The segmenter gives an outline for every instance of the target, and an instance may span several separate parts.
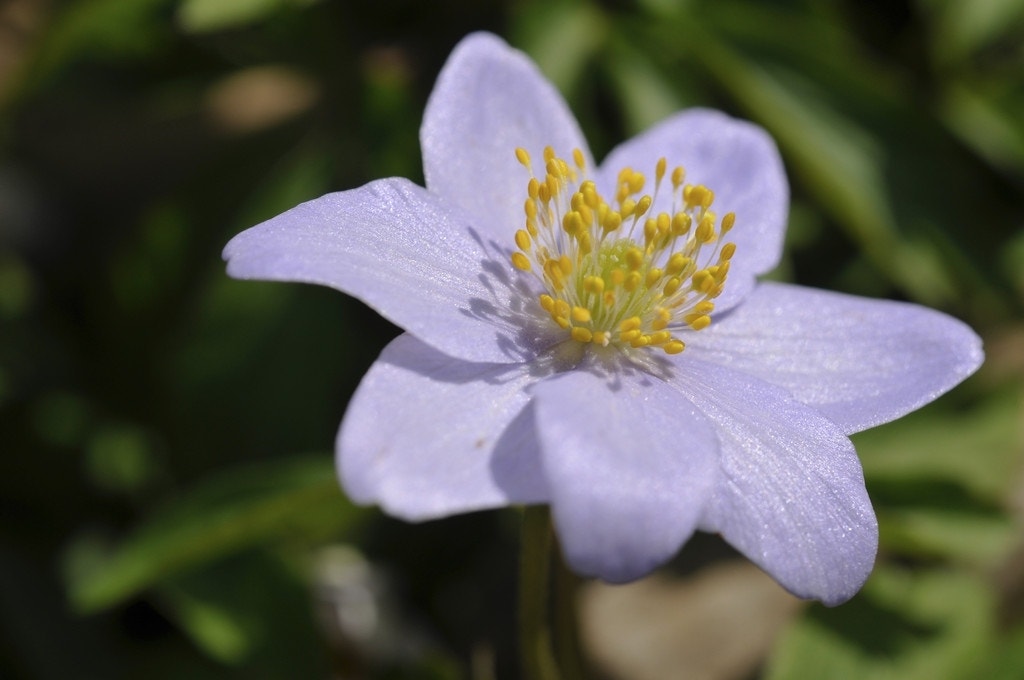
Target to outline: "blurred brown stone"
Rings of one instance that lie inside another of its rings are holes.
[[[691,680],[736,680],[751,677],[764,660],[778,635],[802,607],[802,602],[785,591],[753,564],[737,560],[717,564],[685,579],[657,574],[629,585],[613,586],[596,582],[588,584],[581,592],[581,625],[584,645],[595,664],[610,677],[619,680],[670,680],[676,678]]]
[[[30,48],[41,33],[44,21],[50,3],[44,0],[3,0],[0,4],[0,106],[5,102],[16,80],[16,75],[24,63]]]
[[[309,109],[317,100],[319,93],[314,81],[301,73],[283,66],[268,65],[247,68],[226,77],[210,88],[206,98],[207,111],[216,126],[227,133],[247,134],[271,127],[298,115]]]

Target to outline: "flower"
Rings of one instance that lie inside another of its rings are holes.
[[[235,237],[224,251],[232,277],[321,283],[355,296],[406,331],[384,350],[353,396],[336,441],[339,475],[350,497],[411,521],[512,504],[549,504],[566,559],[579,572],[617,583],[639,578],[671,558],[697,529],[718,533],[794,594],[836,605],[854,595],[871,571],[877,549],[877,524],[849,435],[896,418],[936,398],[972,373],[983,361],[980,339],[956,319],[918,306],[756,281],[780,259],[789,189],[777,148],[764,130],[712,110],[687,109],[615,149],[598,168],[563,98],[524,55],[489,34],[473,34],[459,43],[438,78],[421,129],[426,188],[396,177],[306,202]]]

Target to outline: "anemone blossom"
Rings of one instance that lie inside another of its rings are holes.
[[[425,112],[421,133],[426,188],[397,177],[311,200],[236,236],[224,250],[232,277],[320,283],[354,296],[406,331],[383,350],[351,400],[337,439],[338,474],[350,498],[412,521],[513,504],[549,504],[566,560],[578,572],[618,583],[643,576],[673,556],[696,529],[718,533],[794,594],[836,605],[852,596],[869,576],[877,550],[877,524],[849,434],[895,419],[943,394],[978,368],[983,357],[979,338],[960,321],[919,306],[757,281],[779,262],[790,196],[783,166],[773,140],[759,127],[707,109],[686,109],[620,146],[597,166],[566,103],[527,57],[489,34],[473,34],[458,45],[441,73]]]

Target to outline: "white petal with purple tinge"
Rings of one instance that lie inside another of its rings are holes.
[[[779,388],[752,377],[684,356],[675,362],[678,373],[671,386],[691,399],[716,427],[720,443],[721,479],[701,521],[701,529],[717,532],[794,594],[834,605],[849,599],[862,585],[873,567],[878,537],[877,523],[866,491],[861,467],[851,441],[832,423]]]
[[[528,57],[493,35],[479,33],[468,36],[457,45],[441,73],[428,102],[420,135],[427,188],[474,216],[476,229],[500,244],[512,246],[514,233],[525,221],[523,210],[529,173],[515,158],[516,147],[524,147],[543,168],[543,147],[550,145],[562,158],[572,158],[572,149],[579,148],[589,157],[586,141],[564,99]]]
[[[983,359],[980,339],[968,326],[950,316],[913,304],[863,298],[783,284],[762,283],[742,305],[692,337],[687,353],[692,357],[730,367],[786,388],[800,401],[813,406],[849,434],[891,421],[933,400],[975,371]]]
[[[364,378],[350,403],[337,440],[338,465],[343,485],[350,497],[360,503],[379,503],[388,513],[409,520],[422,520],[510,504],[547,502],[547,490],[540,470],[532,421],[524,410],[529,399],[525,389],[538,378],[539,367],[530,365],[474,364],[447,357],[409,335],[402,335],[389,345]]]
[[[736,225],[724,240],[737,243],[736,253],[731,262],[728,283],[715,304],[720,311],[733,306],[752,288],[755,276],[765,273],[775,267],[781,256],[789,203],[789,190],[782,161],[774,141],[762,128],[717,111],[705,109],[690,109],[679,113],[616,147],[601,164],[599,186],[606,192],[612,187],[620,169],[627,166],[648,175],[652,192],[654,167],[659,158],[666,157],[669,170],[681,164],[686,172],[685,183],[706,185],[716,195],[712,208],[721,218],[727,211],[736,213]],[[669,211],[671,207],[664,199],[654,203],[652,211]],[[664,197],[671,193],[663,187],[660,195]]]
[[[329,194],[303,204],[239,234],[223,250],[231,277],[302,282],[331,286],[360,299],[389,320],[443,352],[469,361],[516,362],[532,358],[538,349],[536,338],[528,337],[532,321],[522,309],[523,294],[514,288],[507,254],[496,254],[479,241],[468,216],[406,179],[382,179],[353,190]]]
[[[693,405],[659,379],[636,371],[607,377],[576,369],[536,385],[534,411],[541,448],[542,463],[549,487],[553,517],[567,562],[580,573],[622,583],[643,576],[672,557],[695,530],[700,512],[717,482],[717,442],[714,430]]]

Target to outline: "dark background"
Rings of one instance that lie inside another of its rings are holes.
[[[508,509],[412,526],[349,505],[335,483],[331,447],[346,401],[371,361],[397,331],[359,303],[328,289],[237,281],[225,277],[219,251],[232,235],[303,200],[393,174],[422,181],[417,134],[425,100],[450,48],[469,31],[491,29],[531,55],[566,95],[600,159],[613,145],[681,107],[707,105],[759,122],[778,139],[794,189],[788,250],[776,278],[864,295],[917,301],[965,319],[985,338],[988,362],[979,374],[939,402],[906,419],[856,437],[883,532],[878,568],[862,594],[841,608],[749,605],[719,645],[685,661],[707,677],[1014,678],[1024,664],[1024,410],[1021,402],[1024,355],[1024,3],[1017,0],[620,2],[235,0],[1,0],[0,5],[0,678],[401,677],[514,677],[516,513]],[[729,555],[714,539],[700,538],[666,572],[671,587],[686,588]],[[783,634],[753,646],[741,627],[753,619],[781,622]],[[635,671],[605,659],[616,652],[590,643],[598,672],[629,676]],[[695,609],[657,612],[685,623]],[[725,671],[708,659],[746,658]]]

